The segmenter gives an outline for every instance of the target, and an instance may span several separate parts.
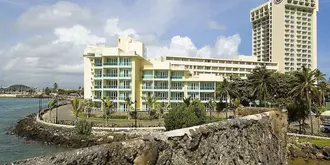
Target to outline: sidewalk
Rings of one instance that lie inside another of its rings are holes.
[[[57,108],[58,116],[58,121],[62,120],[69,121],[74,121],[75,119],[75,118],[71,110],[71,104],[66,105],[62,106],[61,106]],[[56,115],[56,108],[52,110],[51,115],[51,120],[54,124],[56,116]],[[48,111],[42,116],[45,121],[49,121],[49,114],[50,112]]]

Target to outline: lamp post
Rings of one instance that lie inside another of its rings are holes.
[[[135,128],[137,128],[137,111],[136,107],[137,101],[136,99],[134,103],[135,113]]]

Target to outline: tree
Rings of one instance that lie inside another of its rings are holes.
[[[236,116],[236,114],[237,108],[241,107],[240,100],[239,98],[235,98],[233,102],[232,103],[234,115],[235,118]]]
[[[50,123],[52,120],[51,119],[52,115],[50,114],[52,114],[52,110],[56,107],[57,103],[57,99],[56,98],[54,99],[53,100],[48,102],[49,115]]]
[[[208,104],[210,108],[209,112],[210,110],[210,123],[212,120],[212,110],[213,112],[216,106],[216,102],[215,101],[211,99],[212,100],[209,100]]]
[[[307,102],[308,111],[310,115],[311,132],[313,135],[313,129],[312,110],[312,101],[311,97],[313,96],[317,98],[319,98],[319,92],[315,84],[316,84],[317,80],[316,75],[316,71],[314,70],[312,70],[303,66],[301,71],[294,72],[295,80],[296,81],[298,85],[295,87],[293,89],[290,93],[292,94],[293,98]]]
[[[164,120],[166,129],[169,130],[178,129],[203,124],[206,122],[206,114],[205,107],[201,102],[197,100],[193,100],[189,106],[188,107],[184,104],[180,104],[179,106],[176,106],[169,110],[168,114],[165,115],[165,119]]]
[[[113,107],[113,103],[110,99],[108,95],[105,99],[101,99],[103,103],[104,109],[104,117],[106,118],[107,124],[108,126],[108,117],[110,116],[111,112],[111,108]]]
[[[71,103],[73,112],[74,112],[76,119],[77,122],[78,120],[79,114],[83,109],[84,105],[84,101],[80,99],[75,97],[75,98],[72,99]]]
[[[236,93],[237,92],[232,89],[232,85],[225,77],[222,82],[219,82],[217,87],[216,90],[216,94],[220,97],[221,101],[225,100],[226,108],[226,119],[228,119],[228,98],[230,103],[230,97],[233,97],[237,95]]]
[[[52,92],[56,92],[58,88],[58,84],[55,82],[53,85],[53,86],[54,91]]]
[[[262,67],[258,67],[254,69],[250,75],[248,77],[248,82],[251,88],[252,88],[252,92],[251,95],[255,96],[260,102],[261,103],[266,102],[269,97],[272,96],[273,96],[275,90],[273,89],[275,88],[274,84],[275,82],[275,85],[278,84],[276,79],[272,76],[274,72],[267,70],[263,65]]]
[[[149,114],[149,119],[151,119],[151,111],[154,107],[158,99],[154,96],[150,94],[152,93],[148,93],[146,97],[144,99],[146,103],[147,107],[147,110]]]
[[[186,98],[183,98],[183,100],[184,104],[188,107],[190,105],[192,98],[191,100],[191,96],[190,96]]]
[[[47,86],[44,91],[45,94],[49,95],[51,92],[51,91]]]

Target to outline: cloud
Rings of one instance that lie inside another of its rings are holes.
[[[105,33],[111,36],[116,36],[114,35],[123,36],[136,36],[137,34],[137,32],[133,29],[127,29],[123,30],[118,27],[118,25],[119,19],[117,18],[111,18],[107,20],[104,28]]]
[[[224,37],[226,36],[221,36],[217,38],[215,43],[214,46],[207,45],[199,49],[196,47],[189,37],[174,36],[171,41],[170,46],[147,46],[147,54],[148,58],[156,58],[160,56],[170,55],[175,56],[187,56],[200,57],[213,58],[232,59],[239,55],[238,48],[241,42],[241,40],[240,35],[236,34],[232,35],[234,36]]]
[[[54,43],[63,43],[70,42],[76,45],[95,45],[99,43],[105,43],[107,39],[100,37],[91,34],[91,31],[80,25],[76,25],[71,28],[56,28],[54,32],[54,33],[58,39],[53,42]]]
[[[61,1],[49,6],[40,5],[29,8],[27,11],[20,15],[17,21],[17,26],[18,24],[19,29],[28,30],[36,30],[48,28],[51,28],[71,26],[89,20],[91,17],[91,13],[89,9],[80,6],[71,2]]]
[[[225,30],[228,28],[224,25],[220,24],[217,22],[213,20],[209,20],[207,23],[208,27],[213,30]]]

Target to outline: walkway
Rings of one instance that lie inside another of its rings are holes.
[[[58,116],[58,121],[64,120],[65,121],[74,121],[75,119],[75,118],[72,112],[71,108],[71,104],[69,104],[67,105],[61,106],[57,108]],[[52,110],[51,116],[52,122],[54,122],[56,117],[56,108]],[[51,112],[47,111],[43,116],[43,118],[45,121],[49,121],[49,113]]]

